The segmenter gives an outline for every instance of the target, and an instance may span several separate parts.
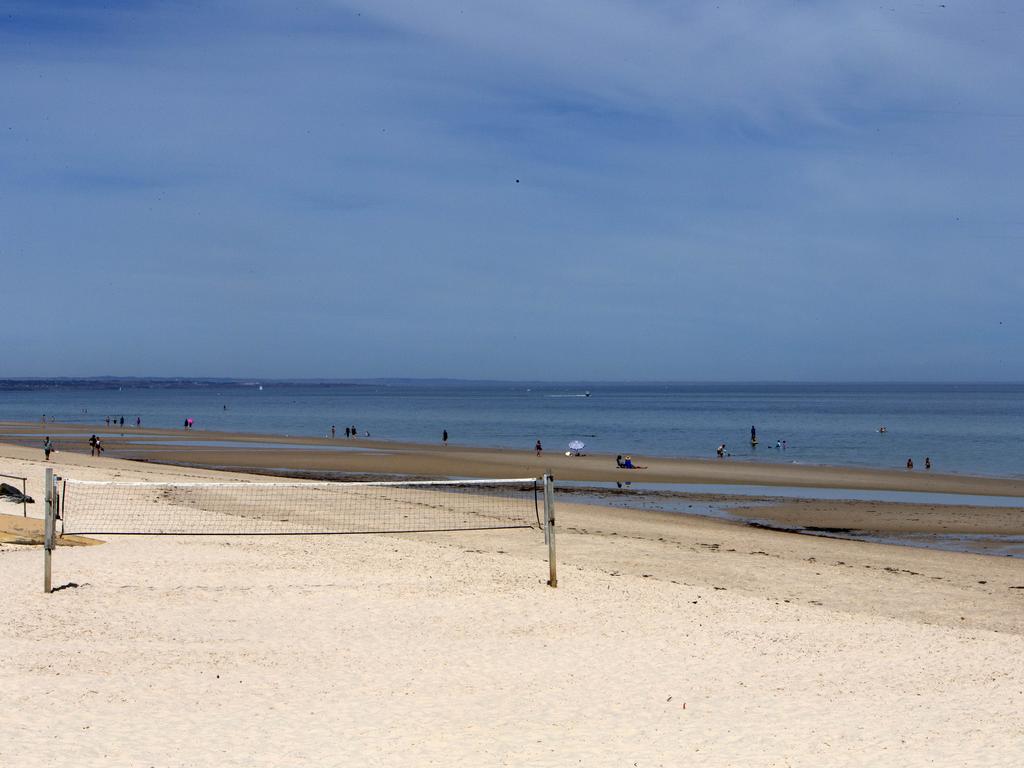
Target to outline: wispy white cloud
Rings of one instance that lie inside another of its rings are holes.
[[[920,333],[977,346],[970,360],[980,378],[1021,378],[1024,370],[992,327],[1023,322],[1017,256],[1024,235],[1015,170],[1024,158],[1024,72],[1014,36],[1023,12],[999,3],[904,4],[893,9],[848,2],[691,4],[611,1],[545,3],[233,2],[211,3],[15,3],[0,27],[0,200],[0,255],[18,285],[48,284],[56,306],[91,305],[72,325],[63,314],[38,317],[31,296],[14,296],[3,334],[26,349],[24,374],[110,371],[108,360],[95,361],[98,334],[113,345],[160,338],[142,373],[184,372],[223,374],[334,375],[325,347],[345,347],[365,375],[516,376],[521,366],[507,350],[544,341],[530,357],[552,376],[649,377],[701,377],[848,377],[859,360],[861,378],[947,374],[950,361],[941,344],[919,344]],[[32,355],[38,333],[67,339],[66,371]],[[289,340],[288,370],[277,370],[266,340]]]

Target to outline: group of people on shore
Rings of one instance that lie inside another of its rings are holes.
[[[932,463],[930,457],[925,456],[924,468],[929,471],[932,467]],[[906,464],[906,469],[910,470],[914,470],[914,463],[912,457],[908,457]]]
[[[359,434],[355,425],[353,425],[344,427],[345,439],[353,439],[358,438]],[[336,425],[331,425],[330,435],[332,439],[336,439]],[[365,437],[367,438],[371,437],[369,431],[365,431]]]
[[[101,439],[94,433],[90,437],[88,441],[90,448],[90,455],[96,457],[100,456],[104,450]],[[43,443],[43,448],[45,460],[49,461],[51,454],[56,451],[50,436],[46,436]]]

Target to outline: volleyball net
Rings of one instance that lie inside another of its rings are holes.
[[[445,532],[499,529],[532,528],[543,530],[550,549],[551,585],[555,587],[553,485],[552,477],[445,481],[345,482],[146,482],[90,481],[54,477],[48,469],[46,485],[47,539],[47,563],[46,586],[49,591],[49,559],[55,537],[63,535],[247,535],[251,536]]]
[[[145,483],[66,480],[62,483],[60,513],[61,534],[90,535],[276,535],[396,533],[542,527],[543,480],[532,478],[506,480],[378,482],[271,482]]]

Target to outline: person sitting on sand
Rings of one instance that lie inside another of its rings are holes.
[[[630,469],[646,469],[646,466],[634,465],[630,455],[626,455],[623,464],[623,468]]]
[[[616,458],[616,464],[618,468],[624,468],[625,466],[622,455],[617,455]]]

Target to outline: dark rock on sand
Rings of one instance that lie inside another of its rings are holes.
[[[23,494],[22,491],[7,483],[0,483],[0,499],[16,503],[34,503],[34,499],[30,496]]]

